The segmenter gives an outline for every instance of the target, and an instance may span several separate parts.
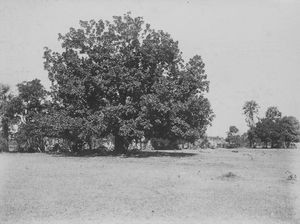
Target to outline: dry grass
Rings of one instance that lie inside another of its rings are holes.
[[[31,223],[129,223],[300,223],[299,214],[299,182],[295,179],[289,181],[289,175],[299,175],[300,167],[300,151],[294,150],[257,150],[239,149],[240,153],[233,153],[229,150],[191,151],[179,152],[150,152],[136,153],[126,157],[122,156],[67,157],[42,154],[0,154],[0,222],[6,224]]]

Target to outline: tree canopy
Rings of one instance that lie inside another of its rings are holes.
[[[271,106],[270,108],[269,106],[266,112],[265,118],[266,116],[266,118],[271,120],[274,121],[281,118],[282,114],[278,109],[276,106]]]
[[[202,59],[198,54],[185,63],[178,47],[178,42],[173,40],[169,34],[161,30],[157,31],[151,28],[149,24],[145,24],[142,17],[133,18],[129,12],[123,16],[114,16],[112,22],[100,20],[80,21],[80,29],[70,28],[69,32],[63,35],[59,33],[62,49],[61,53],[46,48],[44,54],[46,70],[52,83],[53,111],[47,118],[52,126],[56,126],[60,133],[78,146],[89,141],[90,136],[104,137],[110,135],[115,136],[115,149],[120,152],[125,152],[132,141],[137,139],[158,137],[172,140],[181,139],[189,141],[193,141],[203,135],[213,119],[213,113],[208,100],[204,95],[208,90],[209,84]]]

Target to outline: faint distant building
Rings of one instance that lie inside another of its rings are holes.
[[[215,137],[207,137],[210,147],[211,146],[210,148],[226,148],[228,144],[225,140],[224,138],[217,136]]]

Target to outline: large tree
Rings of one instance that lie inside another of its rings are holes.
[[[137,140],[143,137],[150,138],[155,137],[193,141],[201,136],[212,121],[213,115],[208,99],[203,94],[208,91],[209,84],[204,69],[204,64],[200,56],[193,57],[188,63],[184,63],[177,41],[174,41],[168,33],[152,29],[149,24],[145,24],[141,17],[134,18],[128,13],[123,16],[114,16],[112,22],[100,20],[81,21],[79,29],[70,28],[69,32],[64,35],[59,34],[59,39],[63,45],[61,53],[46,48],[44,55],[45,61],[45,68],[48,72],[52,85],[52,93],[55,104],[56,115],[67,121],[80,121],[81,128],[74,130],[70,124],[62,124],[58,127],[65,135],[79,146],[84,142],[88,141],[88,137],[92,135],[99,137],[104,137],[111,134],[115,137],[115,150],[119,152],[126,152],[128,146],[132,140]]]

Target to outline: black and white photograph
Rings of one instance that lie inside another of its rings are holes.
[[[0,0],[0,224],[300,224],[300,0]]]

